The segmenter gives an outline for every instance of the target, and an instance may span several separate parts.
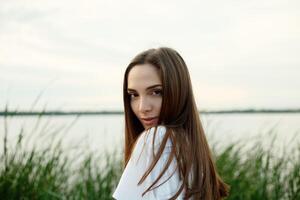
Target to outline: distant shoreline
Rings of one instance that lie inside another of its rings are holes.
[[[55,111],[0,111],[0,116],[70,116],[76,115],[74,116],[83,115],[122,115],[125,113],[122,111],[57,111],[53,110]],[[248,114],[267,113],[265,114],[271,113],[269,114],[282,113],[300,113],[300,109],[246,109],[242,110],[225,110],[209,111],[203,110],[198,113],[205,114],[244,114],[242,113]]]

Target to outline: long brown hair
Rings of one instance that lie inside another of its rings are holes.
[[[173,144],[171,152],[167,163],[160,175],[148,189],[144,193],[144,194],[154,188],[156,184],[170,164],[172,159],[176,157],[180,177],[182,181],[182,185],[178,191],[171,199],[176,199],[183,190],[185,190],[185,200],[193,196],[193,199],[218,200],[228,195],[228,187],[218,175],[204,132],[194,98],[191,81],[187,67],[182,57],[173,49],[165,47],[154,49],[150,49],[139,54],[132,60],[125,71],[123,87],[123,95],[125,115],[125,166],[129,160],[136,141],[138,137],[144,130],[143,126],[133,112],[130,105],[130,99],[127,93],[127,88],[128,74],[133,67],[139,64],[151,64],[159,69],[163,90],[162,104],[159,123],[165,126],[167,130],[162,143],[150,166],[145,172],[139,183],[143,182],[150,173],[159,159],[162,153],[168,137]]]

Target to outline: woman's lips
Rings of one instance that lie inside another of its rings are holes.
[[[158,120],[158,117],[154,117],[152,118],[141,118],[141,119],[143,123],[143,124],[148,126],[157,124]]]

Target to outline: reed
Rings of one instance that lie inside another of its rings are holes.
[[[37,123],[33,129],[42,137],[51,132],[51,141],[57,141],[42,145],[32,145],[32,148],[28,148],[27,144],[26,137],[32,140],[30,136],[31,132],[26,135],[25,130],[21,129],[15,144],[9,146],[7,141],[8,129],[7,118],[3,117],[5,125],[3,137],[3,146],[0,157],[0,195],[1,199],[46,199],[104,199],[102,200],[112,199],[112,194],[120,177],[122,164],[120,159],[115,155],[120,155],[120,152],[100,154],[89,152],[85,149],[63,149],[62,142],[59,132],[63,133],[69,128],[60,128],[50,131],[47,124],[39,124],[41,119],[37,119]],[[230,186],[230,195],[227,199],[233,200],[268,199],[272,200],[285,199],[300,199],[300,144],[296,145],[292,150],[288,152],[284,149],[280,151],[274,151],[273,145],[276,139],[271,140],[269,145],[264,144],[257,137],[257,142],[250,146],[247,146],[245,141],[235,142],[220,148],[212,144],[215,154],[217,167],[220,174]],[[41,144],[38,142],[32,142],[35,144]],[[72,154],[69,153],[74,150]]]
[[[78,147],[79,143],[73,146],[65,147],[62,145],[63,141],[63,135],[67,134],[70,128],[75,122],[77,118],[70,124],[65,126],[52,128],[49,119],[45,122],[41,119],[45,116],[41,115],[37,117],[32,129],[27,132],[22,127],[16,139],[17,140],[9,140],[9,126],[10,116],[4,116],[3,120],[4,122],[3,144],[3,149],[0,150],[0,199],[10,200],[27,199],[33,200],[38,199],[111,199],[111,195],[115,187],[120,176],[122,163],[115,155],[121,154],[116,152],[105,152],[102,154],[89,152],[84,146]]]
[[[267,146],[261,142],[260,138],[257,138],[256,142],[249,147],[246,147],[245,142],[240,141],[226,146],[223,150],[216,154],[216,162],[219,173],[226,183],[230,184],[230,196],[226,199],[235,200],[266,199],[273,200],[277,200],[281,199],[292,200],[300,199],[300,144],[296,145],[293,149],[288,152],[284,149],[280,151],[274,150],[273,144],[277,140],[271,140],[270,146]]]

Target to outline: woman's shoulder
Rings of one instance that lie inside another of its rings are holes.
[[[157,150],[159,148],[163,141],[167,132],[167,127],[166,127],[162,125],[159,125],[155,127],[151,127],[151,128],[144,131],[143,132],[139,139],[138,143],[136,144],[139,146],[143,146],[145,149],[145,147],[148,149],[155,149]],[[168,137],[167,142],[165,147],[168,147],[172,145],[172,144],[169,138]]]
[[[143,139],[148,141],[149,142],[153,140],[154,140],[155,143],[160,143],[164,137],[167,131],[167,128],[163,125],[157,125],[159,126],[151,127],[151,128],[146,130],[142,133],[142,137]]]
[[[143,134],[145,134],[145,136],[150,137],[157,137],[159,138],[164,137],[165,133],[166,135],[167,128],[163,125],[157,125],[159,126],[151,127],[151,128],[144,131]]]
[[[123,173],[117,188],[113,196],[118,199],[169,199],[172,196],[177,192],[181,184],[177,170],[177,165],[174,157],[166,170],[164,170],[165,166],[167,165],[171,150],[168,146],[169,138],[164,149],[161,155],[155,164],[153,168],[142,183],[138,184],[148,168],[152,165],[154,157],[154,152],[157,152],[163,139],[167,132],[167,127],[161,125],[151,128],[142,132],[133,151],[129,161]],[[142,195],[147,189],[151,185],[156,182],[151,190],[145,194],[143,198]],[[161,178],[157,181],[157,177],[161,176]],[[162,176],[161,175],[163,170],[164,172]]]

